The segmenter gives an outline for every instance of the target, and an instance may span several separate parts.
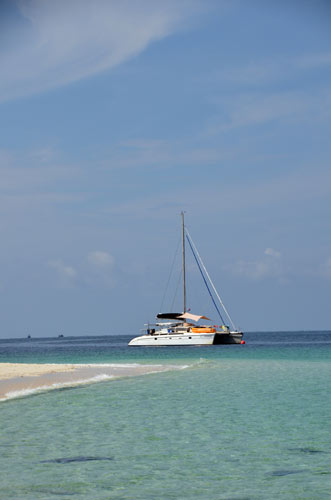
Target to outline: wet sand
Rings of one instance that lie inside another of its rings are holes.
[[[43,364],[5,363],[0,363],[0,401],[28,395],[37,392],[98,382],[120,377],[135,376],[183,368],[183,366],[157,365],[123,364]]]

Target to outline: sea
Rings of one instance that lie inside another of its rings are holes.
[[[130,336],[102,336],[0,340],[0,361],[18,363],[64,363],[87,364],[132,366],[152,365],[165,366],[168,370],[145,374],[94,379],[73,385],[56,385],[26,393],[18,393],[16,397],[0,402],[0,500],[51,500],[55,499],[70,500],[282,500],[314,500],[331,499],[331,332],[299,331],[295,332],[253,332],[245,334],[246,345],[163,347],[127,347]]]

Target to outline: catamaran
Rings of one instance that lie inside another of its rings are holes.
[[[144,334],[134,338],[129,342],[128,346],[153,346],[204,345],[227,344],[240,344],[246,343],[242,340],[243,332],[237,330],[214,285],[185,225],[184,212],[181,213],[182,223],[182,264],[183,286],[183,312],[176,313],[172,312],[166,313],[160,313],[156,315],[157,321],[153,324],[148,324]],[[206,316],[202,315],[193,314],[187,309],[186,278],[186,254],[185,241],[187,240],[210,296],[221,321],[221,325],[199,324],[200,319],[210,321]],[[225,316],[231,327],[226,325]]]

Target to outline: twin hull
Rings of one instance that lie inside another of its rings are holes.
[[[178,334],[144,335],[134,338],[129,342],[129,346],[158,346],[181,345],[202,345],[225,344],[237,344],[241,342],[242,337],[242,333],[238,332],[220,333],[188,334]]]

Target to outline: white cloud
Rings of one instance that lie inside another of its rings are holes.
[[[274,249],[270,248],[266,248],[264,254],[275,258],[278,259],[281,257],[281,253],[278,251]]]
[[[240,275],[253,279],[257,280],[258,279],[263,278],[269,274],[270,270],[267,262],[265,261],[249,261],[239,260],[233,265],[232,269],[234,273]]]
[[[56,273],[57,278],[60,285],[66,287],[77,286],[102,286],[111,287],[115,286],[114,267],[115,258],[112,255],[105,251],[96,250],[98,251],[89,252],[86,258],[75,266],[66,264],[62,259],[55,259],[48,262],[48,267],[52,268]]]
[[[58,259],[60,260],[49,261],[48,263],[49,267],[53,268],[56,272],[61,284],[65,286],[72,285],[75,281],[77,277],[77,272],[75,268],[69,265],[64,264],[63,260]]]
[[[108,252],[99,250],[96,250],[88,253],[87,259],[90,267],[84,271],[84,276],[87,283],[94,286],[104,286],[108,288],[112,288],[115,286],[116,282],[114,269],[115,261],[114,257]]]
[[[93,251],[88,254],[88,261],[95,266],[99,268],[108,268],[113,267],[114,263],[114,259],[113,256],[108,253],[104,251]]]
[[[1,66],[0,101],[45,90],[70,83],[113,67],[140,53],[152,42],[168,36],[177,29],[184,18],[188,20],[189,16],[195,12],[199,2],[192,0],[180,1],[142,0],[138,2],[127,0],[96,0],[92,2],[88,0],[16,0],[15,5],[20,17],[20,22],[24,21],[24,30],[19,30],[16,26],[7,31],[7,50],[1,52],[0,61]]]

